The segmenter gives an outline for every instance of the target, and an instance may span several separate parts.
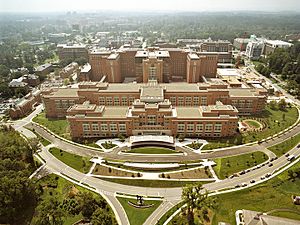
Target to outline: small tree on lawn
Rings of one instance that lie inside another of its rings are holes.
[[[281,110],[285,110],[287,106],[287,104],[285,100],[286,99],[281,99],[278,104],[279,109]]]
[[[188,223],[189,225],[193,225],[194,223],[194,211],[197,210],[202,210],[214,207],[215,203],[214,199],[210,198],[208,198],[208,193],[204,189],[201,184],[196,184],[198,185],[188,185],[183,188],[182,195],[182,199],[185,204],[187,204],[186,211],[187,209],[187,214],[186,212]]]

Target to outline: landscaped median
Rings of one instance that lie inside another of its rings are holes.
[[[286,140],[285,141],[273,146],[269,147],[268,149],[272,151],[274,153],[279,157],[283,155],[291,149],[295,147],[300,141],[300,134],[297,134],[297,135]]]
[[[199,183],[203,184],[210,183],[210,181],[183,181],[163,180],[156,180],[136,179],[130,179],[110,178],[99,178],[102,180],[131,186],[148,187],[158,188],[177,187],[181,187],[186,185],[187,184],[192,184]]]
[[[86,173],[88,172],[92,165],[92,164],[89,160],[89,158],[69,153],[57,148],[51,148],[50,147],[49,152],[53,155],[58,159],[67,165],[81,172]]]
[[[146,220],[159,206],[162,202],[160,199],[154,200],[143,200],[143,206],[147,206],[145,207],[138,207],[132,206],[137,203],[136,197],[127,198],[123,197],[117,197],[118,201],[120,202],[124,209],[128,218],[130,225],[142,225]],[[130,204],[130,202],[132,203],[134,204]]]
[[[240,155],[223,158],[218,158],[213,160],[216,162],[216,167],[215,165],[214,169],[217,175],[220,179],[224,179],[235,173],[239,172],[262,163],[268,159],[268,156],[262,152],[255,152],[251,153],[245,154]]]

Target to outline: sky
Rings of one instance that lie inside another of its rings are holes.
[[[0,12],[41,12],[84,11],[91,11],[93,12],[106,10],[125,11],[201,11],[238,11],[242,10],[257,11],[296,11],[300,12],[300,0],[0,0]]]

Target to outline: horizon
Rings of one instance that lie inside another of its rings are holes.
[[[225,2],[221,0],[197,0],[187,0],[183,1],[179,0],[167,0],[161,1],[157,0],[153,0],[150,4],[146,1],[130,0],[125,1],[119,0],[112,0],[108,2],[89,0],[82,1],[76,0],[75,1],[69,0],[62,1],[56,0],[45,0],[41,1],[31,0],[26,1],[26,5],[24,5],[24,1],[20,0],[0,0],[0,13],[57,13],[75,11],[79,13],[89,12],[94,13],[106,11],[119,12],[149,12],[153,13],[192,12],[196,13],[207,12],[263,12],[270,13],[291,12],[300,13],[300,4],[297,4],[297,0],[279,0],[275,1],[269,0],[262,1],[258,0],[246,0],[242,1],[236,0],[230,0]]]

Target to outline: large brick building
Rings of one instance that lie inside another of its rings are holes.
[[[215,77],[217,68],[218,55],[210,52],[189,53],[189,51],[177,48],[165,49],[154,48],[142,49],[126,49],[128,48],[111,51],[104,50],[100,51],[94,50],[89,53],[89,63],[91,67],[90,75],[86,77],[86,73],[79,77],[79,80],[84,81],[100,81],[105,76],[107,81],[111,83],[118,83],[122,82],[127,78],[131,78],[138,82],[142,82],[147,83],[149,79],[155,79],[159,82],[168,83],[174,81],[186,81],[190,83],[201,81],[201,76],[210,77]],[[195,66],[195,69],[190,69]]]
[[[188,136],[203,137],[217,137],[232,136],[237,132],[238,124],[238,116],[242,114],[253,114],[261,112],[265,108],[266,96],[263,91],[245,86],[241,87],[232,87],[226,82],[216,78],[218,58],[220,56],[213,51],[227,51],[225,44],[215,49],[206,44],[201,52],[193,52],[178,48],[162,49],[157,48],[139,49],[131,49],[125,48],[112,51],[93,51],[89,53],[89,63],[82,70],[79,78],[80,82],[76,88],[57,88],[43,92],[43,100],[47,117],[51,118],[66,117],[70,124],[71,134],[74,139],[118,136],[119,133],[127,136],[134,135],[157,134],[175,136],[181,134]]]
[[[43,99],[45,106],[46,116],[51,118],[60,117],[67,117],[70,124],[72,137],[76,138],[99,137],[116,136],[120,133],[127,135],[152,134],[161,134],[174,135],[183,134],[187,136],[212,137],[231,136],[236,133],[239,114],[252,114],[261,112],[265,108],[266,97],[257,90],[249,88],[228,88],[228,85],[220,80],[214,80],[204,83],[188,83],[184,82],[172,83],[163,83],[159,84],[155,81],[150,81],[146,84],[138,83],[119,83],[85,82],[79,83],[78,88],[64,88],[54,89],[43,93]]]

